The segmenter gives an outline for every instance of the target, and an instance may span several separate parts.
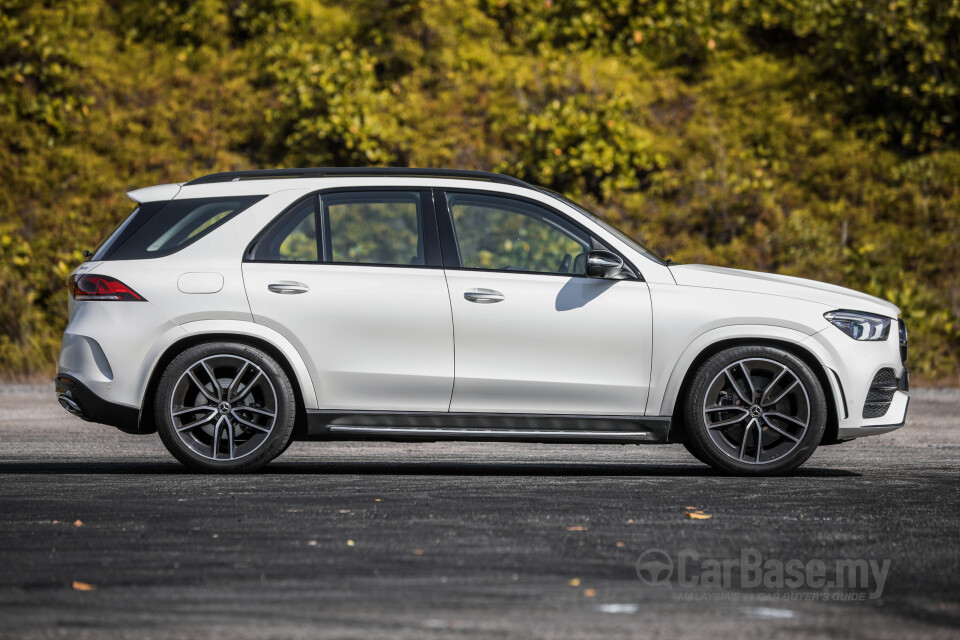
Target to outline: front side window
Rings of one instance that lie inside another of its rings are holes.
[[[591,242],[590,237],[549,210],[525,201],[483,194],[447,193],[446,198],[453,220],[462,266],[471,269],[507,270],[536,273],[585,275],[585,254],[590,250]]]
[[[420,193],[399,191],[373,191],[321,194],[321,207],[323,223],[324,261],[334,263],[389,265],[425,265]]]

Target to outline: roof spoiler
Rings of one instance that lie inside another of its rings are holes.
[[[134,190],[126,193],[128,197],[138,203],[172,200],[177,194],[183,185],[177,182],[173,184],[163,184]]]

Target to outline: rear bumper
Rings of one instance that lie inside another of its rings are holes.
[[[107,401],[97,395],[80,382],[71,376],[60,373],[55,379],[55,387],[58,401],[64,409],[73,415],[87,421],[109,425],[127,433],[137,434],[146,433],[139,428],[139,409]]]

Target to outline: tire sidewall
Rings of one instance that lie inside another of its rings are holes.
[[[810,366],[793,354],[779,348],[767,346],[743,346],[726,349],[716,354],[703,363],[697,372],[686,398],[684,412],[687,444],[698,451],[701,459],[720,471],[738,475],[776,475],[792,471],[809,459],[821,441],[828,415],[826,398],[822,386]],[[711,439],[704,421],[702,409],[707,388],[718,374],[733,363],[750,358],[762,358],[774,361],[787,367],[799,378],[806,389],[810,405],[810,423],[800,443],[789,453],[781,459],[766,464],[754,465],[735,460],[718,449]]]
[[[160,439],[172,455],[189,468],[197,471],[216,473],[233,473],[251,471],[261,468],[283,452],[290,441],[295,420],[296,408],[295,396],[289,378],[280,365],[271,357],[258,348],[244,344],[225,342],[217,342],[198,345],[187,349],[173,360],[166,368],[158,386],[155,403],[155,418]],[[176,383],[187,368],[202,359],[219,354],[238,356],[251,361],[261,368],[272,384],[277,395],[277,416],[273,430],[262,445],[249,455],[237,460],[213,460],[198,455],[183,443],[177,434],[173,419],[168,410]]]

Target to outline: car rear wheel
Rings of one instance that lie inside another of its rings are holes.
[[[794,470],[809,458],[821,440],[826,425],[827,407],[824,392],[814,373],[807,364],[789,352],[769,346],[746,346],[727,349],[709,358],[698,370],[687,394],[684,411],[686,445],[697,458],[724,472],[739,475],[774,475]]]
[[[200,345],[189,348],[172,361],[161,378],[155,403],[156,419],[160,438],[171,454],[188,467],[199,471],[228,473],[252,471],[262,467],[281,454],[290,441],[296,414],[295,396],[289,378],[275,360],[259,349],[248,345],[221,342]]]

